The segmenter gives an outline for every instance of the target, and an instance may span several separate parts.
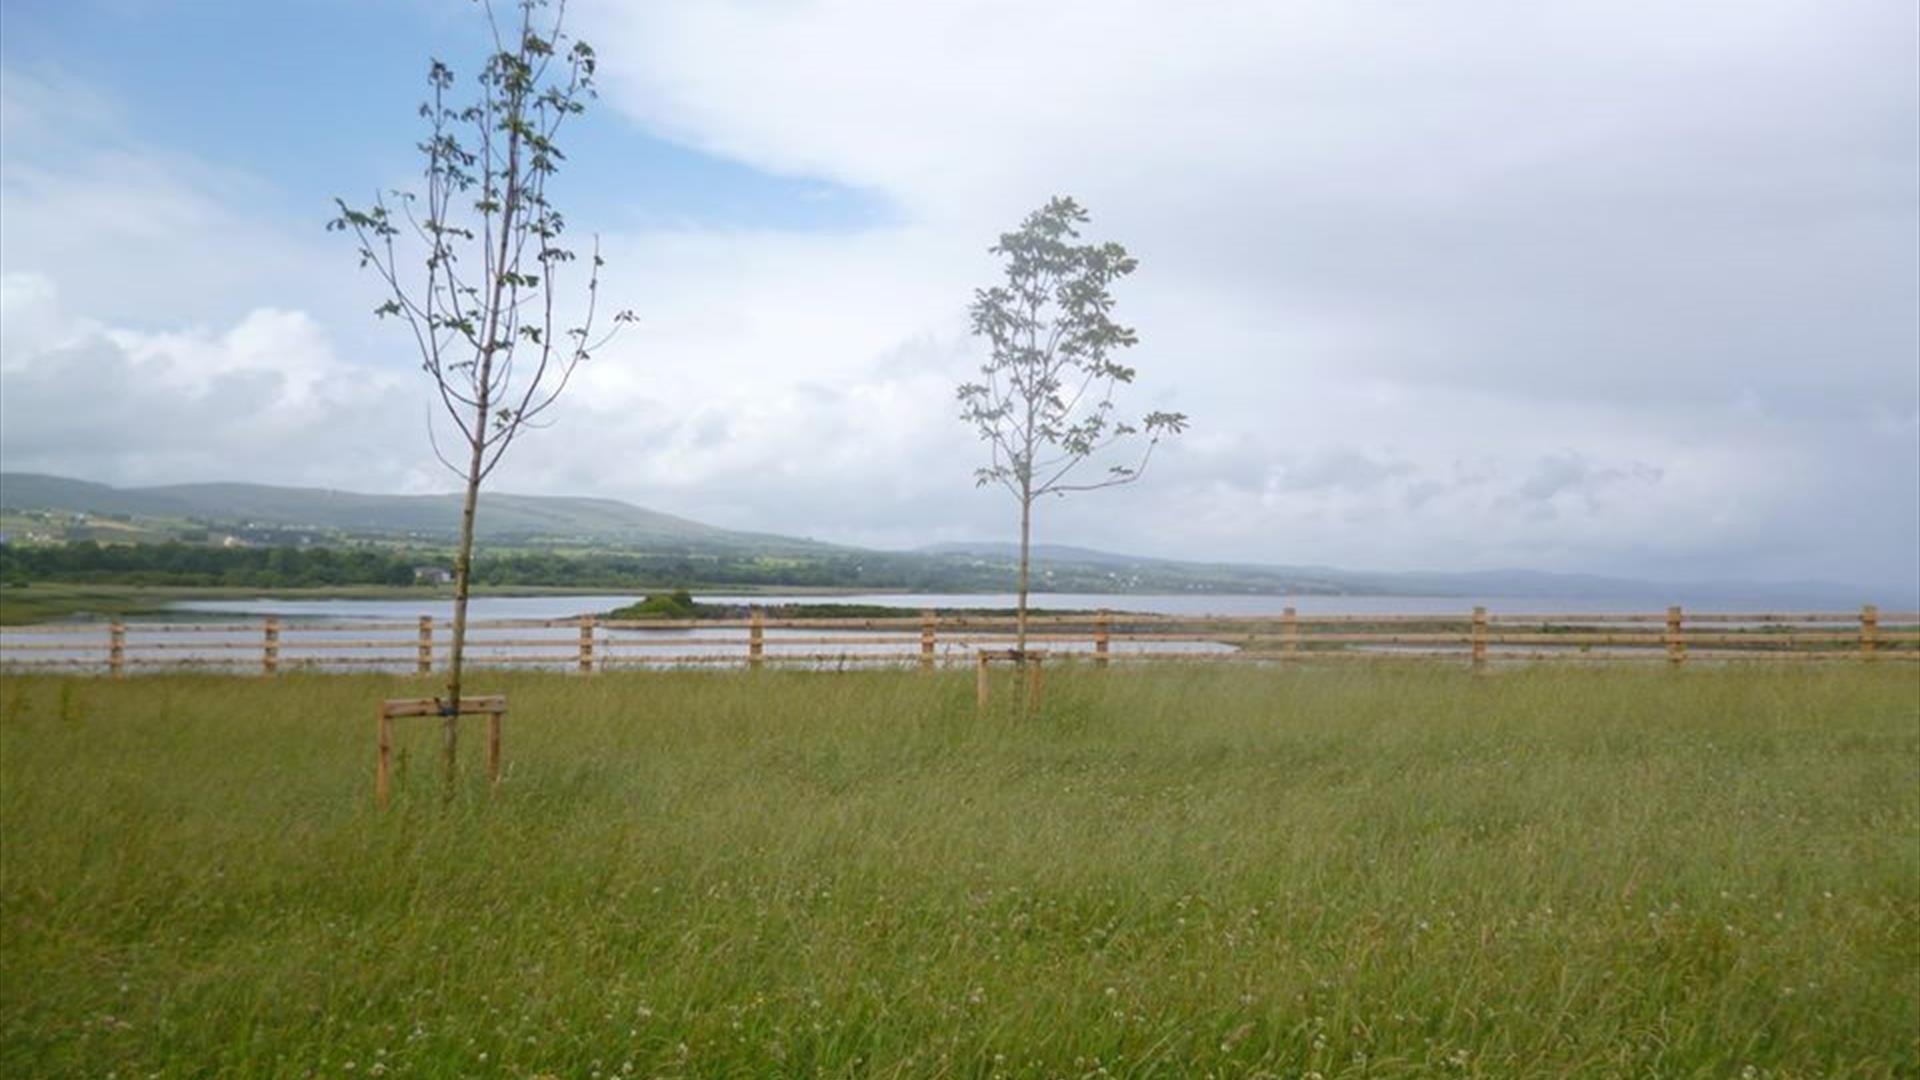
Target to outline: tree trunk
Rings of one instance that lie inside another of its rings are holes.
[[[1030,490],[1023,489],[1016,617],[1016,650],[1019,654],[1019,664],[1023,671],[1025,666],[1028,631],[1028,609],[1032,496]]]
[[[505,186],[499,229],[498,253],[491,282],[491,295],[485,310],[484,335],[475,381],[473,428],[469,434],[470,452],[455,573],[454,618],[450,651],[447,701],[443,707],[444,779],[448,798],[453,794],[457,767],[457,747],[468,607],[478,492],[482,481],[491,412],[491,375],[504,304],[504,288],[508,266],[509,245],[519,194],[519,108],[511,115],[504,180]]]
[[[446,700],[443,706],[443,775],[448,791],[452,791],[456,774],[459,715],[461,707],[463,668],[475,525],[484,444],[476,439],[472,446],[472,455],[466,481],[459,543],[455,564],[454,587],[454,606]]]

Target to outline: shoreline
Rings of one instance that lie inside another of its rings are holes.
[[[231,599],[315,601],[332,600],[415,600],[452,601],[451,586],[336,585],[301,588],[104,584],[39,582],[28,585],[0,588],[0,626],[25,626],[51,623],[160,615],[176,602]],[[643,597],[664,587],[612,590],[600,587],[531,586],[476,586],[470,594],[476,598],[603,596],[615,593]],[[730,595],[796,596],[913,595],[909,590],[844,589],[821,587],[701,587],[697,591]]]

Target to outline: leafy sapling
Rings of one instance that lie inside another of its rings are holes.
[[[513,18],[502,24],[490,3],[481,1],[494,46],[480,68],[474,94],[458,100],[454,69],[436,58],[428,67],[429,98],[418,110],[427,127],[421,143],[423,191],[387,191],[362,208],[340,200],[328,230],[349,232],[357,241],[361,267],[374,269],[389,293],[375,313],[406,324],[452,433],[453,457],[443,450],[430,408],[428,429],[433,452],[464,484],[463,511],[454,571],[454,613],[446,694],[442,704],[446,777],[454,774],[478,490],[521,434],[547,423],[546,415],[574,374],[633,314],[624,310],[611,317],[611,327],[597,330],[599,277],[603,263],[595,240],[578,292],[564,301],[561,282],[577,254],[563,243],[566,220],[549,199],[547,186],[565,159],[556,138],[566,121],[582,113],[593,93],[597,57],[588,44],[565,35],[565,1],[514,0]],[[578,304],[577,321],[562,313],[567,303]]]
[[[1137,421],[1121,420],[1113,399],[1120,385],[1133,382],[1136,372],[1113,357],[1139,341],[1134,331],[1114,320],[1110,285],[1136,270],[1138,263],[1119,243],[1079,243],[1079,228],[1091,218],[1072,198],[1054,197],[988,250],[1005,261],[1003,283],[977,291],[970,309],[972,334],[987,341],[990,351],[979,380],[958,386],[961,416],[989,446],[991,463],[976,470],[977,484],[1002,486],[1021,508],[1015,652],[1026,655],[1033,507],[1040,498],[1130,484],[1141,477],[1161,439],[1184,432],[1189,420],[1180,412],[1150,411]],[[1129,441],[1140,447],[1112,460]]]

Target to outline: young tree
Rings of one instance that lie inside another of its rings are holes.
[[[984,380],[958,387],[962,421],[972,424],[991,450],[991,464],[975,471],[978,485],[1000,484],[1019,502],[1020,518],[1016,651],[1024,657],[1027,641],[1032,511],[1038,498],[1132,483],[1141,476],[1161,438],[1183,432],[1188,420],[1182,413],[1151,411],[1136,424],[1118,419],[1112,398],[1119,385],[1133,381],[1136,371],[1111,359],[1114,353],[1138,343],[1135,331],[1114,321],[1109,285],[1135,270],[1138,262],[1117,243],[1076,244],[1088,215],[1072,198],[1054,197],[988,250],[1005,259],[1005,282],[976,292],[970,311],[972,332],[988,341],[992,352],[980,370]],[[1132,464],[1111,464],[1103,472],[1081,473],[1080,467],[1136,434],[1146,441]]]
[[[480,487],[516,439],[542,421],[578,366],[634,315],[621,310],[608,333],[595,337],[600,259],[597,239],[586,267],[577,320],[567,325],[559,279],[576,254],[562,244],[565,218],[549,201],[546,187],[564,158],[556,140],[561,127],[593,96],[595,54],[588,44],[564,34],[565,0],[513,0],[511,20],[499,21],[489,0],[480,0],[494,45],[479,69],[475,92],[455,102],[455,71],[437,58],[428,67],[429,99],[418,107],[427,131],[418,148],[423,158],[423,191],[384,192],[363,208],[339,200],[329,231],[349,231],[358,241],[361,267],[374,269],[390,293],[375,314],[407,325],[453,433],[454,458],[443,451],[429,410],[428,434],[436,457],[464,481],[464,500],[454,574],[454,618],[443,712],[445,769],[450,780],[455,764],[477,500]]]

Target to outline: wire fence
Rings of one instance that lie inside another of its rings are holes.
[[[1099,665],[1169,660],[1254,663],[1401,659],[1450,660],[1474,665],[1531,662],[1867,661],[1920,659],[1920,612],[1882,613],[1871,604],[1856,612],[1688,613],[1678,606],[1642,614],[1495,615],[1480,607],[1454,615],[1300,615],[1217,617],[1099,613],[1031,616],[1027,641],[1030,652]],[[760,616],[722,620],[500,619],[469,622],[466,661],[477,667],[557,668],[585,673],[637,668],[715,667],[840,669],[885,666],[943,667],[975,664],[985,652],[1004,657],[1017,641],[1013,618],[923,614],[916,617],[779,619]],[[52,670],[122,675],[169,670],[217,670],[270,676],[292,670],[376,670],[432,673],[446,663],[451,625],[424,616],[416,622],[267,619],[238,622],[113,622],[39,625],[0,631],[0,667],[10,671]]]

